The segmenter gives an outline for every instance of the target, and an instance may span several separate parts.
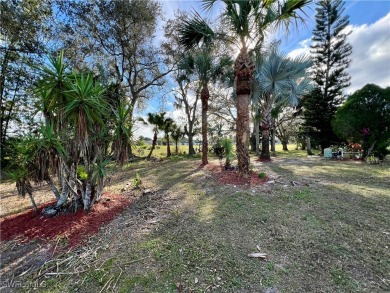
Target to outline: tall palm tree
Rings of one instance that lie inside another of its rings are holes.
[[[235,88],[237,97],[236,142],[236,148],[239,170],[242,175],[246,176],[249,172],[249,154],[248,150],[249,138],[249,97],[251,90],[250,84],[253,77],[255,66],[250,55],[252,51],[258,49],[262,46],[267,30],[284,25],[288,30],[289,22],[303,19],[296,13],[312,1],[310,0],[288,0],[284,1],[274,0],[203,0],[204,8],[207,10],[211,8],[218,2],[224,3],[224,9],[222,13],[222,19],[229,30],[230,35],[224,39],[232,42],[239,47],[240,51],[235,61],[234,66]],[[206,42],[217,36],[207,24],[207,23],[198,17],[188,24],[184,32],[183,44],[188,44],[190,47],[200,42]]]
[[[229,68],[233,63],[229,56],[224,55],[218,58],[214,52],[212,46],[203,46],[201,49],[192,53],[187,55],[179,66],[186,70],[188,74],[195,74],[201,85],[202,120],[202,165],[208,164],[208,149],[207,126],[207,120],[208,102],[210,98],[209,85],[210,82],[216,82],[217,79],[223,77],[229,70]]]
[[[261,111],[262,148],[260,158],[266,160],[270,159],[269,145],[270,133],[272,126],[272,110],[276,108],[281,108],[288,103],[293,106],[297,104],[299,98],[305,94],[311,88],[310,81],[306,72],[312,63],[307,56],[299,56],[295,58],[288,58],[285,54],[279,53],[276,46],[270,48],[270,52],[257,61],[255,73],[255,81],[257,84],[256,91],[252,94],[258,98],[258,105]]]
[[[147,120],[150,125],[153,125],[153,130],[154,134],[152,142],[152,145],[149,153],[147,156],[148,160],[150,158],[156,145],[157,141],[157,136],[160,129],[161,131],[164,124],[165,118],[165,112],[161,112],[163,113],[155,113],[157,114],[148,113],[148,118]]]

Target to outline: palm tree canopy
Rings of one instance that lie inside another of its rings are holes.
[[[154,113],[148,113],[148,118],[147,120],[150,125],[154,125],[154,131],[157,132],[162,129],[163,124],[164,126],[165,116],[166,112],[160,112],[162,113],[158,113],[152,114]]]
[[[293,58],[288,58],[285,54],[278,52],[277,48],[274,47],[265,57],[258,61],[255,74],[256,84],[254,94],[258,96],[267,95],[274,102],[283,102],[287,100],[293,105],[296,105],[299,97],[303,95],[307,91],[311,89],[310,79],[306,71],[310,67],[312,62],[308,56],[300,56]]]
[[[275,29],[283,26],[288,34],[290,23],[298,24],[298,21],[305,21],[304,17],[298,13],[300,11],[303,15],[307,16],[303,8],[313,1],[311,0],[287,0],[283,1],[277,0],[203,0],[203,8],[207,10],[211,9],[217,2],[221,2],[225,5],[221,16],[224,23],[228,28],[232,35],[230,38],[224,35],[215,33],[205,20],[198,14],[194,14],[193,19],[187,19],[183,22],[183,26],[179,31],[181,44],[188,48],[192,48],[200,43],[209,43],[215,38],[221,38],[232,41],[241,48],[247,48],[252,42],[257,49],[263,42],[265,31],[271,28]]]

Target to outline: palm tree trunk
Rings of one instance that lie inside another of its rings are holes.
[[[263,114],[261,123],[262,135],[262,148],[260,156],[260,159],[265,160],[270,160],[269,144],[270,140],[270,133],[271,119],[271,115],[270,110],[266,109]]]
[[[236,84],[237,104],[236,134],[236,149],[239,171],[241,176],[247,177],[249,173],[250,160],[248,148],[249,142],[249,106],[250,84],[255,67],[247,51],[246,47],[243,47],[235,62],[234,67],[235,80]]]
[[[171,156],[170,143],[169,139],[169,135],[166,136],[167,140],[167,157],[170,157]]]
[[[208,107],[209,91],[207,85],[203,85],[203,87],[201,93],[202,113],[202,164],[203,166],[208,164],[208,151],[207,130],[207,113]]]
[[[155,148],[157,141],[157,132],[154,132],[154,135],[152,143],[151,149],[147,157],[149,159],[151,157],[152,153]]]
[[[259,146],[260,142],[260,133],[259,135],[260,127],[260,122],[259,118],[255,118],[254,128],[255,136],[255,141],[256,139],[255,146],[256,156],[259,156],[260,154],[260,150]]]
[[[275,130],[273,127],[271,130],[271,151],[273,156],[276,156],[275,141]]]
[[[64,176],[62,184],[62,188],[60,197],[56,204],[56,207],[59,208],[63,206],[66,202],[68,197],[68,186],[66,182],[66,176]]]

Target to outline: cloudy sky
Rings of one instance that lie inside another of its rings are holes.
[[[351,63],[348,71],[351,77],[351,86],[345,90],[345,94],[350,94],[368,83],[374,83],[383,87],[390,86],[390,0],[347,0],[345,3],[345,14],[349,15],[350,25],[348,29],[351,33],[346,40],[352,45],[353,51],[351,57]],[[292,31],[288,37],[281,33],[274,37],[282,40],[282,50],[291,55],[295,55],[309,52],[310,40],[315,23],[315,11],[316,5],[313,4],[305,10],[308,17],[305,25],[301,27],[296,31]],[[201,8],[201,1],[183,0],[159,0],[162,4],[165,20],[170,19],[174,17],[174,13],[177,9],[189,11],[195,10],[210,19],[214,19],[218,16],[219,6],[215,7],[211,12],[205,13]],[[162,109],[170,113],[171,117],[178,118],[181,114],[173,111],[170,100],[173,98],[168,95],[166,100],[167,102],[164,106],[158,101],[151,101],[148,106],[148,112],[157,112]],[[152,137],[152,132],[149,127],[139,126],[135,136],[142,135]],[[160,30],[157,36],[158,40],[162,38],[162,31]],[[159,27],[163,27],[163,22],[161,22]],[[146,114],[141,112],[140,115]]]

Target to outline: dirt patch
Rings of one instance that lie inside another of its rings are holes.
[[[121,195],[105,193],[103,199],[98,203],[93,206],[90,212],[85,213],[81,210],[75,213],[71,213],[61,214],[52,218],[48,218],[37,215],[32,211],[22,213],[6,217],[0,223],[0,233],[2,241],[14,239],[19,242],[23,243],[35,239],[47,240],[60,239],[64,239],[67,243],[68,248],[75,247],[83,243],[87,236],[94,234],[98,231],[100,227],[111,220],[128,206],[130,202],[129,198]],[[40,207],[40,211],[46,206],[50,204],[46,204]]]
[[[216,181],[221,184],[242,185],[256,186],[265,184],[268,180],[268,177],[260,178],[257,173],[251,172],[247,178],[241,177],[238,172],[233,170],[227,171],[223,169],[220,165],[212,164],[207,164],[204,168],[212,173]]]

